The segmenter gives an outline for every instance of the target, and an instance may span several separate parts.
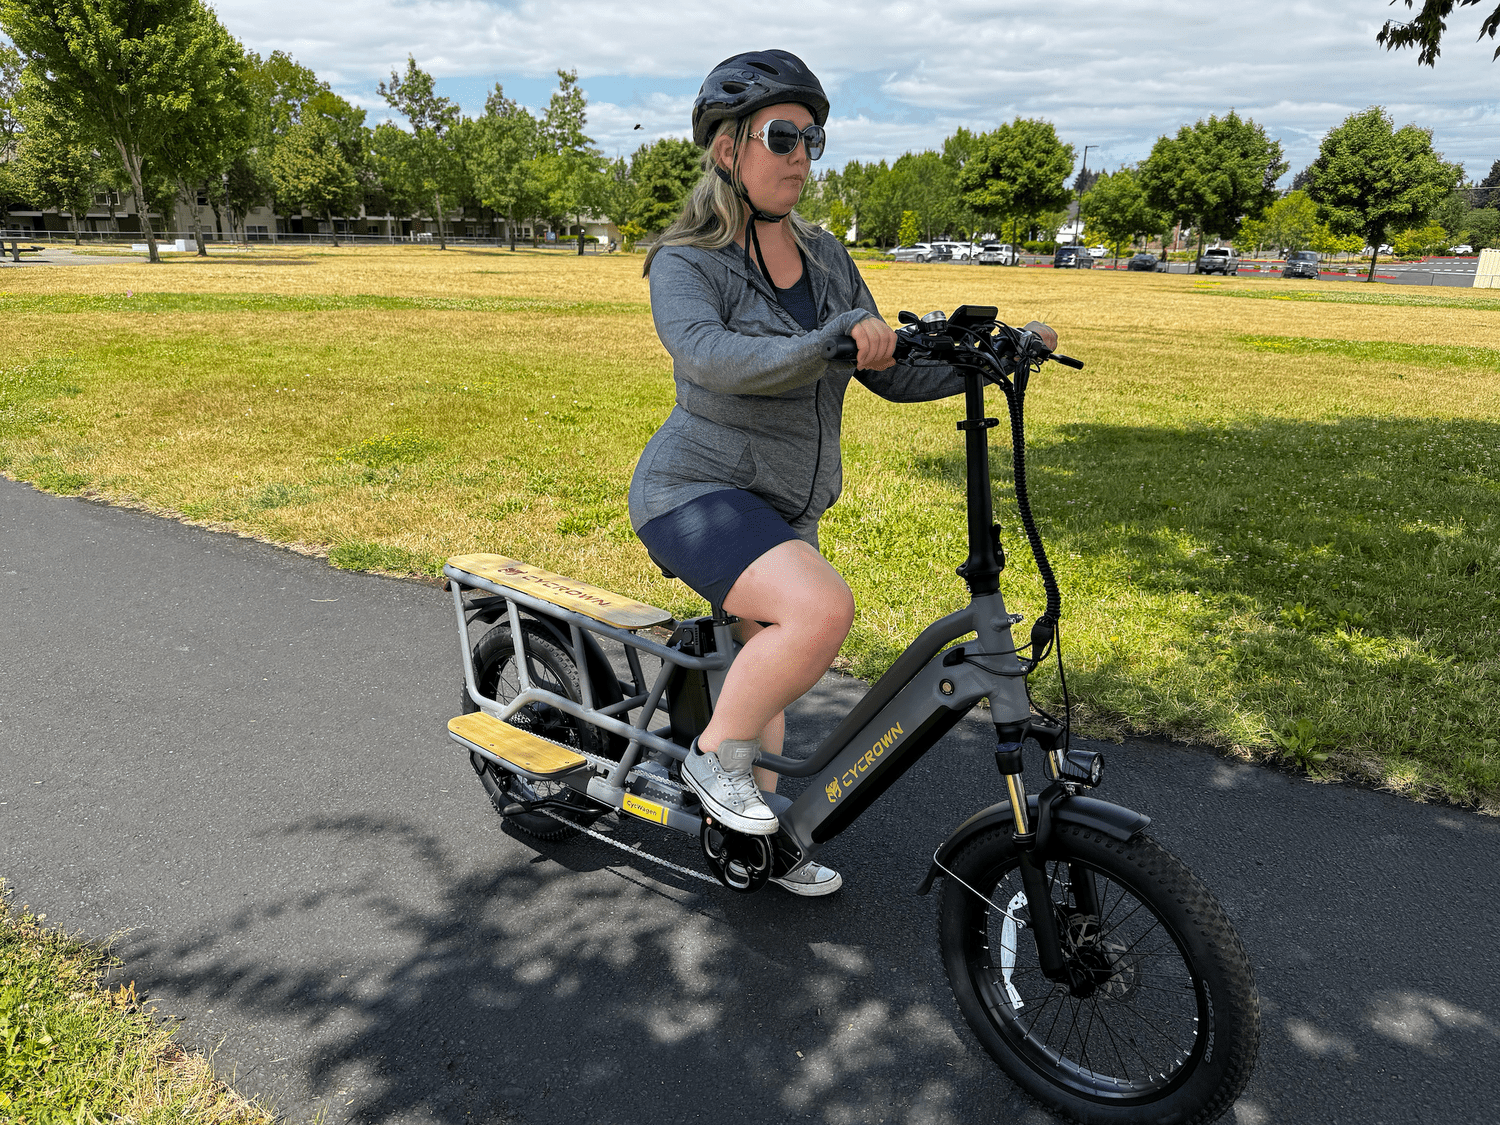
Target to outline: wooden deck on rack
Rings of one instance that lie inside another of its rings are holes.
[[[618,628],[633,630],[664,624],[674,619],[669,612],[625,597],[587,583],[576,581],[531,565],[494,554],[470,554],[450,558],[445,569],[449,576],[461,580],[465,576],[485,579],[499,586],[520,592]]]
[[[531,734],[482,712],[473,712],[449,720],[448,729],[455,740],[472,744],[490,752],[530,774],[547,776],[568,772],[588,764],[587,760],[569,749]]]

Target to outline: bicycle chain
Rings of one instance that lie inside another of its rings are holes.
[[[703,873],[679,865],[645,851],[639,845],[633,846],[625,844],[591,828],[576,824],[552,810],[540,809],[539,811],[581,832],[610,845],[663,866],[679,873],[707,882],[716,887],[723,886],[718,879]]]

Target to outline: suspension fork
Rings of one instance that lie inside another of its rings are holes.
[[[1049,980],[1067,982],[1068,976],[1045,870],[1045,861],[1040,853],[1036,826],[1031,823],[1023,771],[1022,742],[1027,733],[1027,723],[996,724],[998,744],[995,757],[998,769],[1005,781],[1015,827],[1013,837],[1019,848],[1019,868],[1028,904],[1040,968]],[[1049,819],[1046,810],[1039,809],[1038,822]],[[1042,796],[1056,798],[1050,791]]]

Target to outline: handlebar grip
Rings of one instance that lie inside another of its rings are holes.
[[[830,339],[823,344],[822,351],[823,358],[828,361],[853,361],[857,358],[858,347],[852,337],[847,335],[842,335]]]
[[[1049,357],[1051,359],[1073,369],[1083,369],[1085,365],[1083,361],[1058,353],[1053,352]]]

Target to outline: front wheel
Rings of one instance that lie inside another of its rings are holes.
[[[978,836],[954,857],[940,900],[940,948],[957,1004],[985,1049],[1022,1088],[1055,1111],[1086,1125],[1145,1125],[1158,1122],[1205,1123],[1217,1119],[1234,1103],[1252,1073],[1259,1039],[1259,1001],[1245,948],[1211,893],[1174,857],[1146,836],[1122,843],[1090,830],[1059,824],[1042,867],[1068,971],[1066,984],[1048,980],[1039,966],[1031,919],[1035,908],[1023,890],[1017,846],[1008,828]]]

